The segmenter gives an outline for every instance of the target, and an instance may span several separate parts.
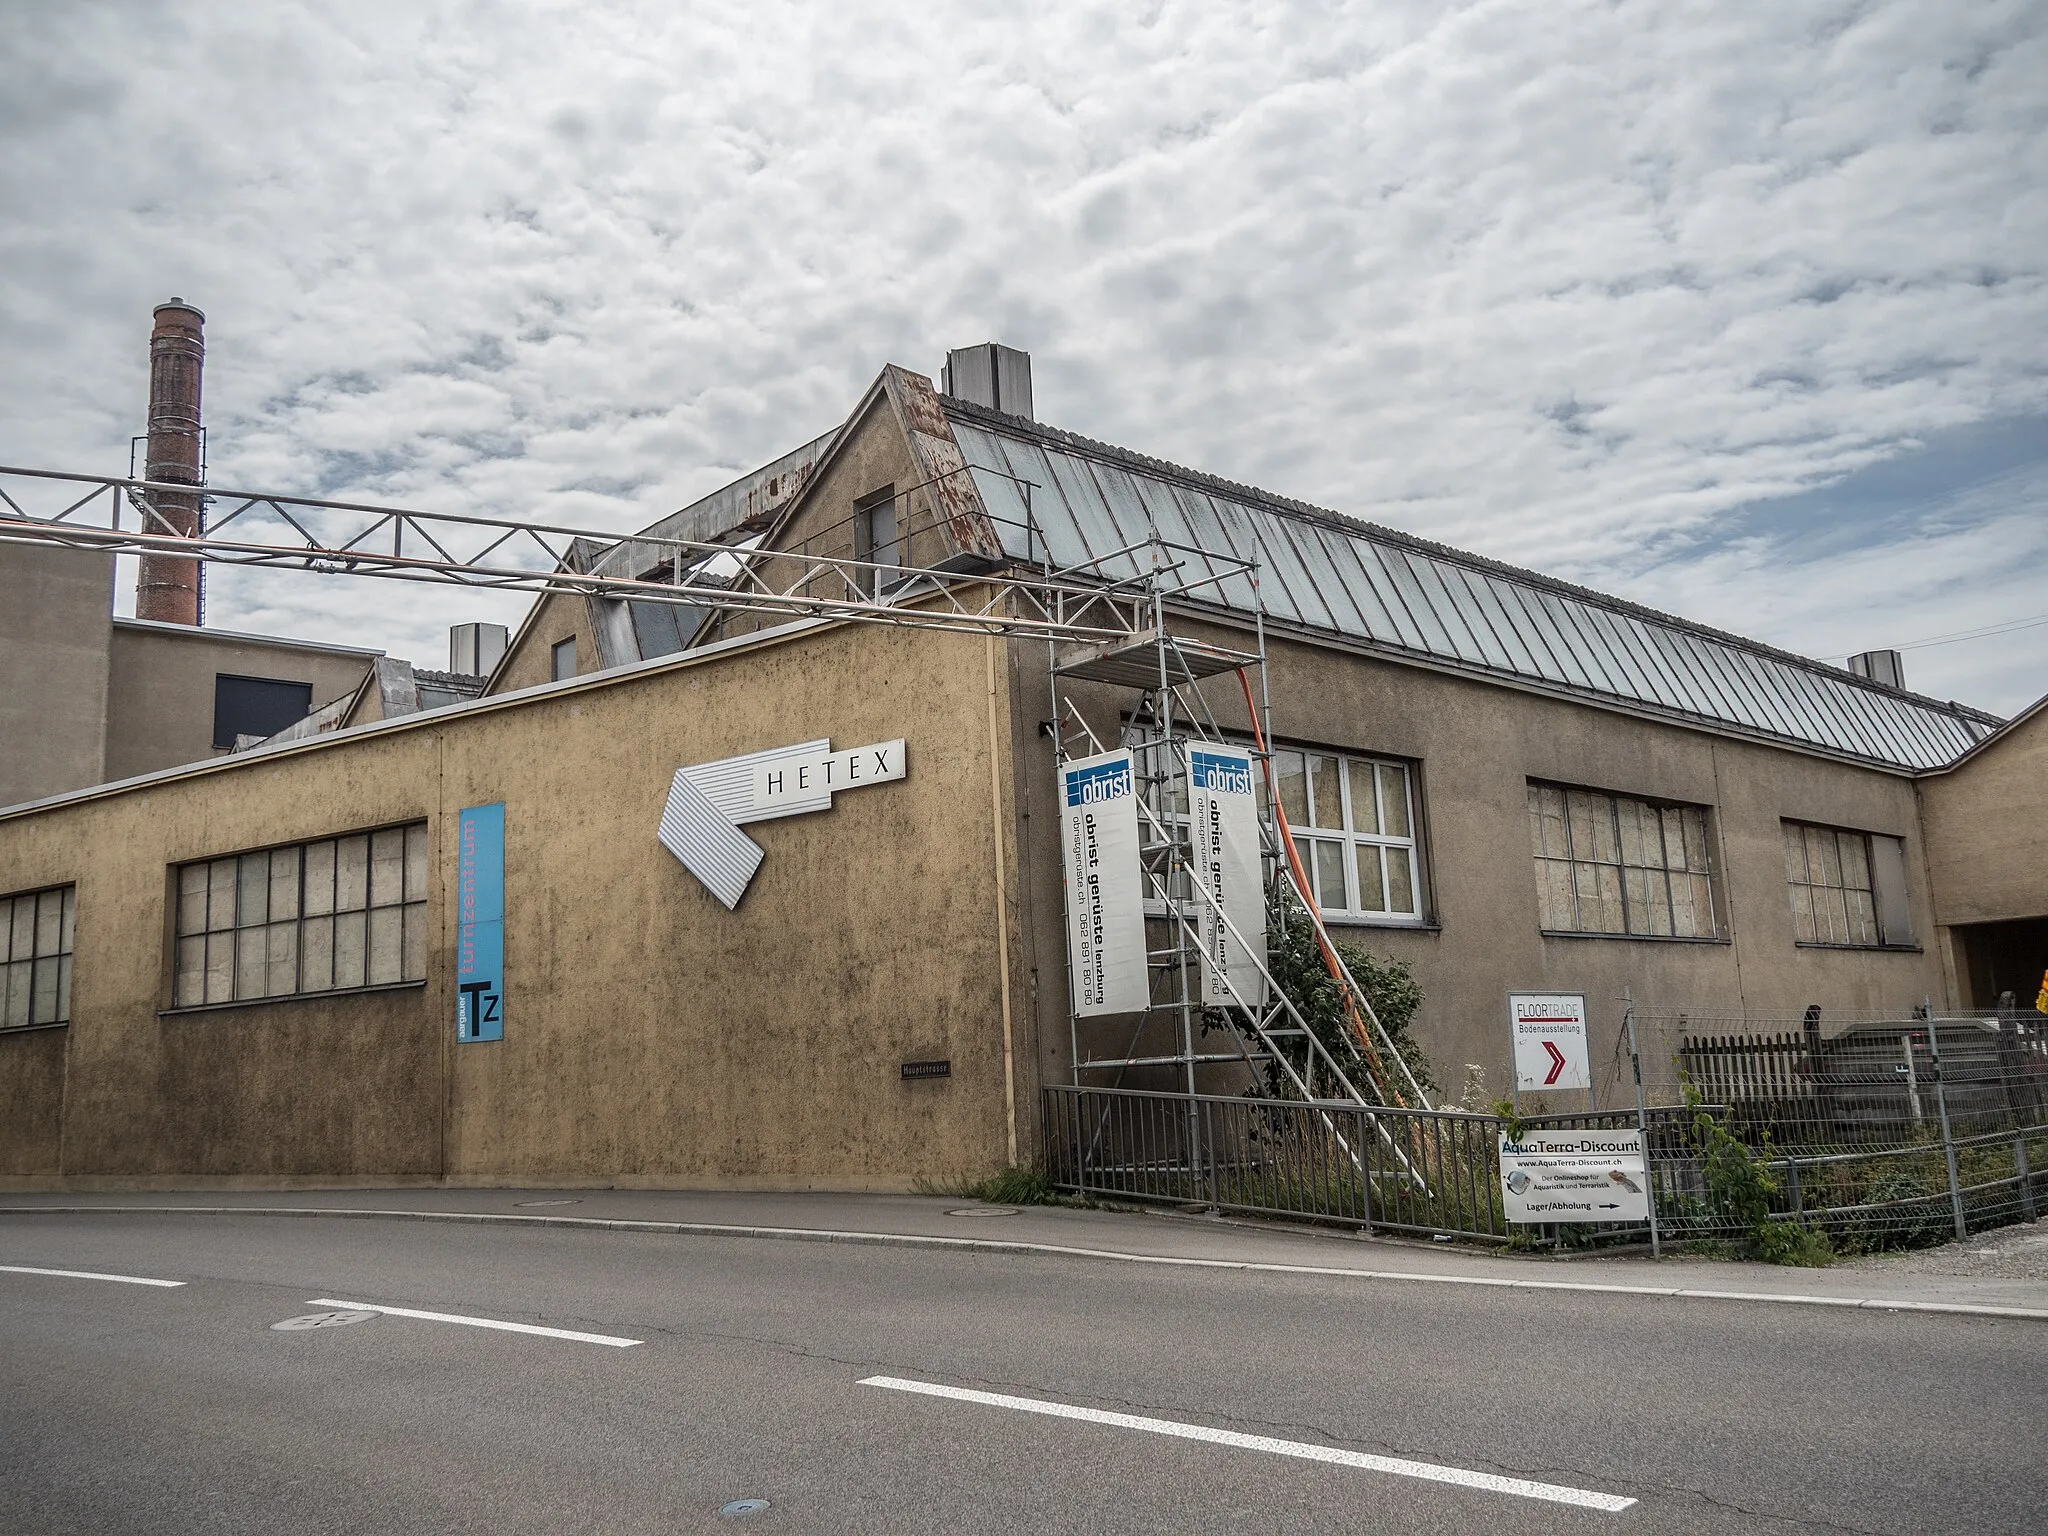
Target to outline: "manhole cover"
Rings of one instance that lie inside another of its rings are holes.
[[[272,1331],[299,1331],[344,1326],[374,1319],[378,1314],[369,1311],[355,1310],[341,1310],[315,1313],[289,1318],[271,1325]]]
[[[744,1516],[766,1511],[770,1506],[770,1502],[762,1498],[748,1498],[730,1502],[722,1506],[718,1513],[723,1516]]]
[[[950,1211],[946,1214],[958,1217],[998,1217],[1019,1214],[1020,1208],[996,1206],[981,1206],[970,1208],[961,1208]]]
[[[523,1202],[515,1202],[519,1206],[524,1208],[533,1207],[563,1206],[581,1203],[578,1199],[553,1199]]]

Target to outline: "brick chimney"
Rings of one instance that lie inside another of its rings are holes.
[[[201,393],[204,315],[177,297],[155,308],[151,344],[150,394],[145,478],[151,482],[202,485]],[[202,620],[202,564],[197,558],[163,554],[142,555],[136,590],[137,618],[197,626]],[[200,532],[202,498],[160,491],[147,497],[161,522],[150,518],[144,531],[195,536]]]

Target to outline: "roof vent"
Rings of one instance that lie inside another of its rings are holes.
[[[508,631],[506,625],[491,623],[468,623],[450,627],[450,673],[466,676],[488,677],[505,654],[508,643]]]
[[[1034,419],[1030,354],[994,342],[949,351],[942,376],[942,392],[952,397],[1026,419]]]
[[[1901,653],[1897,650],[1874,650],[1848,657],[1848,668],[1855,675],[1897,689],[1904,689]]]

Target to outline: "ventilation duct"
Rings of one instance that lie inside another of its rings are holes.
[[[942,392],[957,399],[1027,419],[1034,419],[1030,354],[996,343],[987,343],[949,352],[942,376]]]
[[[1895,650],[1874,650],[1848,657],[1848,668],[1855,675],[1898,689],[1904,688],[1901,652]]]

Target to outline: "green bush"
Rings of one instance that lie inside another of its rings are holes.
[[[1827,1234],[1790,1219],[1772,1219],[1770,1205],[1782,1186],[1765,1163],[1699,1104],[1698,1094],[1688,1087],[1688,1099],[1695,1109],[1691,1133],[1701,1156],[1706,1211],[1722,1225],[1740,1228],[1746,1252],[1751,1256],[1776,1264],[1816,1267],[1830,1263],[1835,1253]],[[1764,1151],[1767,1159],[1770,1145],[1766,1134]]]
[[[1325,967],[1312,921],[1293,902],[1281,900],[1268,904],[1268,966],[1279,988],[1301,1013],[1311,1031],[1339,1064],[1350,1062],[1355,1046],[1344,1018],[1343,991]],[[1339,942],[1334,948],[1357,982],[1414,1078],[1433,1096],[1439,1084],[1424,1053],[1414,1038],[1413,1025],[1424,996],[1407,963],[1393,958],[1379,959],[1357,946]],[[1386,1064],[1394,1086],[1406,1097],[1406,1084],[1396,1065]],[[1277,1067],[1268,1064],[1269,1085],[1278,1096],[1281,1079]],[[1384,1041],[1374,1038],[1378,1054],[1385,1056]]]
[[[1894,1206],[1890,1209],[1859,1211],[1838,1223],[1842,1247],[1848,1252],[1869,1253],[1936,1246],[1953,1238],[1953,1219],[1944,1182],[1939,1189],[1910,1172],[1893,1166],[1854,1190],[1851,1203],[1860,1206]]]

